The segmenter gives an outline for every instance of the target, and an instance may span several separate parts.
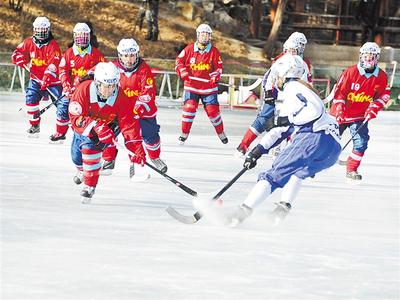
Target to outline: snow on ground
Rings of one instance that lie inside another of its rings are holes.
[[[143,184],[129,181],[127,155],[121,150],[113,176],[101,178],[91,205],[80,204],[80,188],[71,181],[75,171],[69,156],[71,133],[64,145],[48,145],[48,136],[54,131],[54,108],[43,115],[42,130],[40,139],[28,139],[25,132],[29,124],[17,113],[23,102],[23,95],[1,95],[0,105],[1,171],[1,299],[294,299],[399,299],[399,232],[399,187],[400,183],[399,113],[383,112],[370,125],[372,139],[360,170],[364,178],[362,185],[345,184],[343,166],[338,165],[305,182],[291,213],[279,227],[272,228],[267,225],[267,217],[279,197],[279,191],[261,205],[245,223],[234,229],[217,226],[203,219],[194,225],[181,224],[166,214],[165,209],[169,204],[188,216],[193,213],[192,197],[152,171],[152,178]],[[186,146],[178,146],[177,140],[180,130],[180,108],[159,108],[159,122],[162,127],[162,155],[169,167],[168,174],[199,192],[215,194],[242,168],[242,161],[232,156],[241,137],[255,116],[256,111],[222,111],[229,142],[226,146],[218,140],[203,110],[199,111]],[[244,199],[255,182],[258,172],[271,166],[271,159],[263,158],[256,168],[246,173],[222,196],[225,206],[236,206]],[[349,139],[345,134],[343,144]]]

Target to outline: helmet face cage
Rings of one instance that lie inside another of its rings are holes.
[[[90,42],[90,32],[74,32],[73,36],[74,40],[74,44],[79,47],[84,48],[88,46]]]
[[[206,24],[200,24],[196,30],[197,42],[203,45],[206,45],[211,41],[212,37],[212,30],[210,26]]]
[[[50,21],[45,17],[37,17],[33,23],[33,36],[38,40],[44,40],[48,38],[49,37],[50,29]]]
[[[119,83],[120,77],[119,71],[114,64],[110,62],[106,63],[100,63],[96,66],[94,76],[94,80],[96,87],[96,91],[99,97],[103,99],[106,99],[113,95],[116,91]]]
[[[119,61],[123,67],[124,67],[128,70],[132,70],[138,61],[139,59],[139,53],[140,49],[138,45],[134,39],[122,39],[117,47]]]
[[[44,40],[48,38],[49,37],[50,27],[34,27],[33,30],[33,35],[36,39],[40,40]]]
[[[379,46],[375,43],[371,42],[366,42],[360,49],[359,58],[359,62],[360,66],[364,69],[373,69],[377,66],[380,56],[380,50]]]

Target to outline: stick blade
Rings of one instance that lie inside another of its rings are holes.
[[[166,209],[166,212],[172,217],[178,221],[185,224],[193,224],[197,222],[201,217],[201,216],[197,211],[194,215],[186,216],[181,214],[173,208],[170,206],[169,205]]]

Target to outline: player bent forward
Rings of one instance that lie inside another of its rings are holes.
[[[286,54],[275,63],[270,71],[274,84],[283,94],[283,101],[279,115],[276,122],[276,126],[267,133],[256,147],[252,149],[245,160],[244,166],[251,170],[256,164],[256,160],[291,134],[292,141],[277,157],[273,164],[271,169],[259,174],[258,181],[245,200],[228,218],[229,225],[234,226],[241,222],[251,214],[254,208],[263,201],[278,188],[285,188],[290,197],[289,201],[293,201],[298,193],[302,180],[313,176],[317,173],[334,165],[341,151],[339,132],[335,119],[326,113],[324,105],[320,98],[300,78],[304,71],[303,63],[300,57]]]
[[[118,86],[120,78],[119,71],[113,63],[100,62],[95,68],[94,79],[82,82],[77,88],[72,97],[69,107],[69,114],[74,135],[71,147],[72,160],[78,169],[78,173],[74,180],[78,185],[83,179],[84,185],[82,192],[81,190],[82,203],[89,203],[94,193],[99,177],[99,171],[101,167],[101,159],[104,148],[108,145],[113,144],[117,133],[112,130],[118,127],[124,138],[126,148],[136,155],[130,157],[131,161],[141,165],[145,164],[145,155],[140,134],[140,129],[138,121],[132,117],[132,113],[133,107],[132,103]]]

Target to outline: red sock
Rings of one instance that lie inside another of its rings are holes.
[[[359,153],[353,150],[351,154],[348,158],[347,163],[347,170],[348,172],[357,171],[363,157],[364,153]]]
[[[211,104],[212,105],[207,105],[205,106],[205,110],[217,134],[220,134],[224,132],[224,128],[222,119],[220,113],[219,105]]]
[[[182,116],[182,133],[189,134],[197,111],[198,106],[198,102],[194,100],[187,100],[184,105],[183,107]]]

